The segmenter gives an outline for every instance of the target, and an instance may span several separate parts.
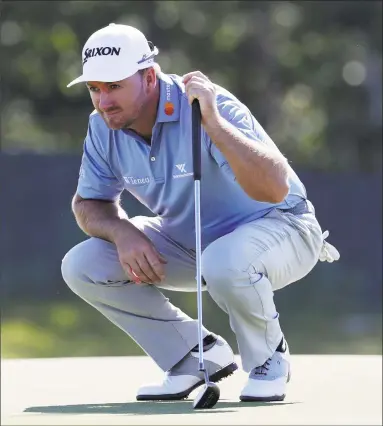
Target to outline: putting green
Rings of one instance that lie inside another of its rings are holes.
[[[286,401],[274,403],[241,403],[238,397],[247,377],[243,371],[238,371],[233,375],[219,383],[222,398],[213,409],[197,411],[192,409],[192,401],[198,391],[194,391],[188,400],[177,402],[136,402],[135,397],[136,388],[144,382],[161,380],[162,373],[148,357],[113,357],[1,360],[1,425],[124,425],[128,424],[143,425],[194,425],[198,424],[225,425],[374,425],[382,425],[382,356],[332,355],[324,356],[310,355],[292,355],[292,379],[288,386]]]

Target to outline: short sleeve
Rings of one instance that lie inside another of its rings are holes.
[[[224,118],[250,139],[261,143],[268,139],[268,135],[251,114],[247,108],[237,100],[226,97],[221,95],[217,97],[217,106],[221,116]],[[234,178],[234,175],[229,165],[227,160],[222,153],[210,139],[208,135],[205,133],[206,142],[209,150],[212,156],[220,167],[232,177]]]
[[[116,201],[119,197],[123,190],[123,186],[112,172],[107,161],[100,142],[92,129],[91,123],[89,123],[88,130],[84,143],[83,152],[78,181],[77,192],[82,198],[89,199],[95,199]]]

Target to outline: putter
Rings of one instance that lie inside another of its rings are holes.
[[[194,187],[195,205],[195,222],[196,244],[196,269],[197,291],[198,328],[199,352],[199,371],[204,373],[205,384],[194,400],[193,405],[193,409],[205,409],[214,407],[220,396],[220,388],[214,383],[209,381],[209,377],[204,365],[203,352],[202,321],[202,285],[201,262],[201,224],[200,201],[201,160],[201,114],[199,102],[196,98],[192,103],[192,138],[193,160]]]

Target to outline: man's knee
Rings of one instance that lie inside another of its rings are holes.
[[[227,290],[231,291],[233,283],[246,280],[249,278],[248,267],[241,252],[241,247],[228,244],[222,239],[218,239],[207,247],[204,251],[202,257],[202,274],[206,283],[208,288],[211,289],[217,286],[221,292]]]
[[[80,243],[71,249],[63,258],[61,268],[62,276],[67,285],[77,294],[81,288],[85,283],[101,281],[108,279],[107,274],[100,273],[105,269],[108,256],[107,253],[107,247],[104,246],[111,243],[95,238],[91,238]]]
[[[79,289],[76,289],[80,283],[86,281],[86,274],[88,270],[88,266],[87,264],[92,261],[88,258],[87,247],[87,240],[71,248],[66,254],[62,260],[61,269],[62,276],[67,285],[75,292]]]

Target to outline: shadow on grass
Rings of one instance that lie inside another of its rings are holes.
[[[268,406],[287,405],[299,403],[300,402],[277,402],[273,403],[259,402],[245,403],[241,402],[220,400],[213,409],[197,410],[193,410],[192,399],[187,400],[168,402],[170,401],[158,402],[138,402],[90,404],[30,407],[25,409],[24,412],[32,413],[77,414],[130,414],[134,415],[139,414],[151,415],[166,414],[197,413],[201,413],[205,412],[212,413],[238,412],[238,408],[247,408],[261,406],[265,407]],[[230,409],[237,408],[237,410]]]

